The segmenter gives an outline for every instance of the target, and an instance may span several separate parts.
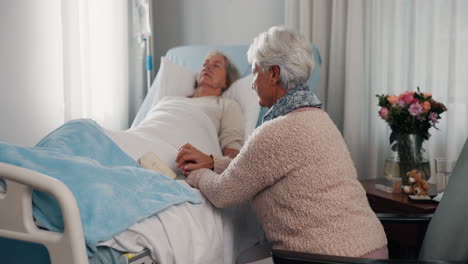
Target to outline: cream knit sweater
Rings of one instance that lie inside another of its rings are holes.
[[[218,132],[219,142],[221,149],[230,148],[239,150],[244,143],[244,118],[242,114],[242,110],[240,106],[236,101],[226,97],[218,96],[189,97],[175,96],[167,96],[162,99],[160,103],[168,101],[177,101],[186,103],[196,107],[205,113],[210,119]]]
[[[191,172],[187,180],[196,187],[217,207],[229,207],[250,200],[274,249],[280,249],[321,254],[359,257],[386,246],[387,242],[383,227],[370,207],[363,188],[357,179],[357,174],[344,140],[334,124],[324,111],[312,108],[305,111],[296,111],[270,121],[256,129],[235,159],[215,157],[215,170],[202,169]]]

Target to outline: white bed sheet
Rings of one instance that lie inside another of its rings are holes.
[[[152,257],[159,263],[235,263],[237,257],[241,252],[255,244],[261,237],[258,223],[248,204],[241,205],[236,207],[222,210],[214,208],[209,202],[205,201],[196,205],[185,203],[171,207],[140,222],[113,238],[100,244],[112,247],[118,250],[129,252],[138,252],[146,248],[150,249]]]
[[[115,249],[130,252],[138,252],[146,248],[150,249],[152,257],[161,264],[172,263],[235,263],[236,257],[244,250],[252,246],[264,237],[255,215],[247,203],[233,208],[223,209],[216,209],[209,201],[205,200],[200,204],[185,203],[171,207],[157,214],[143,220],[111,239],[102,243]],[[107,135],[111,137],[123,150],[136,160],[147,152],[154,152],[172,169],[177,173],[180,184],[186,184],[184,178],[176,167],[175,158],[179,147],[186,143],[190,143],[205,153],[221,154],[216,129],[205,113],[185,102],[167,101],[163,100],[151,110],[139,126],[125,131],[106,131]]]
[[[188,142],[205,153],[210,153],[214,155],[221,155],[217,131],[212,122],[206,114],[187,100],[175,101],[177,100],[163,100],[153,107],[145,118],[137,127],[122,131],[115,131],[105,130],[106,134],[129,155],[136,160],[148,152],[154,152],[172,169],[176,172],[180,172],[176,167],[175,159],[179,148]]]

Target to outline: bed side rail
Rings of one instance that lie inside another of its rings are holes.
[[[46,175],[23,168],[0,162],[0,176],[6,183],[6,193],[0,193],[0,236],[8,238],[43,244],[47,247],[51,260],[53,264],[60,263],[87,264],[88,260],[78,206],[72,192],[60,181]],[[63,216],[64,226],[64,232],[60,233],[39,229],[34,222],[32,212],[32,190],[38,190],[52,195],[57,201],[59,205]]]

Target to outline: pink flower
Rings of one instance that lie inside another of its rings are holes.
[[[414,98],[414,92],[408,92],[410,91],[406,92],[400,95],[399,99],[407,104],[409,104],[417,102],[417,99]]]
[[[399,99],[399,97],[395,95],[391,95],[387,97],[387,101],[391,104],[395,104]]]
[[[410,114],[410,115],[415,116],[417,116],[421,114],[423,109],[421,105],[418,103],[415,103],[411,104],[411,105],[408,110]]]
[[[382,107],[379,112],[380,117],[385,120],[387,120],[389,111],[386,107]]]
[[[438,123],[438,114],[434,112],[432,112],[429,114],[429,118],[432,122],[434,124]]]
[[[390,95],[386,94],[376,95],[378,98],[378,107],[379,105],[378,115],[388,123],[393,133],[398,133],[419,134],[425,139],[430,138],[429,129],[433,127],[437,128],[436,125],[441,120],[441,114],[448,109],[441,103],[434,100],[430,93],[422,93],[418,87],[416,92],[407,91],[398,95]],[[391,143],[393,144],[395,139],[391,137]]]
[[[401,100],[398,100],[397,103],[397,105],[401,106],[399,107],[404,107],[405,106],[405,102]]]

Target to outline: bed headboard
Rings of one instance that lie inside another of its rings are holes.
[[[188,46],[175,47],[167,51],[165,56],[174,62],[190,69],[195,72],[199,71],[206,56],[211,50],[218,50],[224,53],[236,66],[241,76],[239,77],[243,77],[251,73],[251,66],[247,61],[247,51],[250,45],[233,45],[229,46],[223,45],[192,45]],[[321,58],[317,48],[314,44],[310,44],[314,53],[315,67],[308,82],[309,88],[314,92],[316,91],[319,81],[321,62]],[[132,127],[137,126],[143,119],[151,108],[152,100],[154,96],[154,91],[158,88],[153,84],[138,112],[132,124]],[[267,110],[266,108],[262,108],[260,112],[258,125],[261,119]]]

